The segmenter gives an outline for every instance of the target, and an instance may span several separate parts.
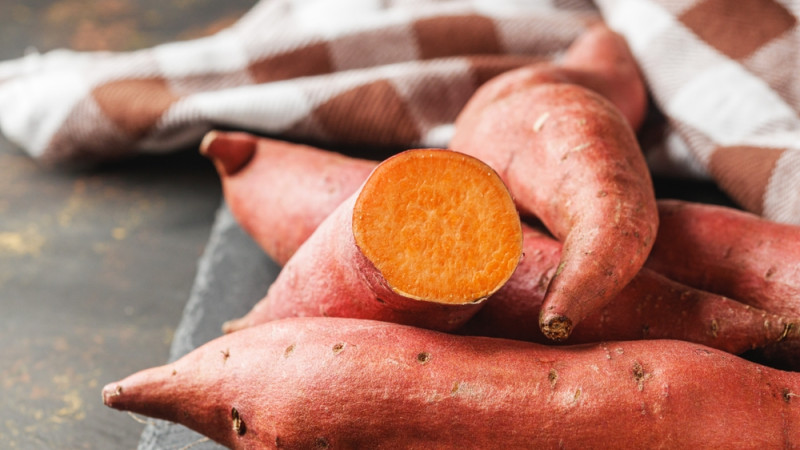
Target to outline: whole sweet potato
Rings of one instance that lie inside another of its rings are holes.
[[[552,340],[565,340],[577,323],[606,304],[629,283],[647,258],[658,228],[656,204],[650,175],[632,128],[640,125],[646,109],[646,92],[634,60],[623,38],[601,25],[592,29],[571,46],[561,64],[538,64],[503,73],[480,87],[457,117],[451,148],[477,157],[495,168],[509,187],[521,211],[536,216],[564,245],[560,265],[547,290],[538,322],[543,333]]]
[[[775,344],[790,345],[800,342],[800,321],[795,316],[785,317],[761,310],[720,295],[696,289],[671,280],[644,267],[623,290],[600,310],[590,314],[565,342],[570,344],[619,340],[650,339],[679,339],[698,343],[737,354],[757,348],[769,347]],[[561,252],[561,244],[539,231],[529,227],[523,227],[523,251],[525,256],[512,277],[458,332],[468,334],[507,338],[544,343],[548,341],[538,328],[530,325],[538,316],[549,280],[556,271]]]
[[[675,200],[659,201],[660,220],[664,225],[645,265],[671,278],[692,286],[729,296],[748,304],[778,314],[800,317],[800,226],[777,223],[747,212],[728,207]]]
[[[546,336],[554,340],[566,339],[576,324],[606,304],[625,287],[640,269],[648,256],[658,228],[658,217],[654,192],[647,167],[632,130],[617,109],[600,95],[576,85],[551,83],[531,86],[508,95],[477,111],[468,104],[459,116],[451,146],[455,150],[475,156],[495,168],[509,187],[521,212],[534,215],[564,244],[559,270],[551,280],[542,306],[539,325]],[[462,119],[476,116],[477,120],[461,123]],[[503,81],[503,75],[488,83]]]
[[[681,341],[648,340],[573,346],[549,346],[502,339],[458,336],[384,322],[334,318],[299,318],[272,322],[215,339],[173,363],[140,372],[102,388],[103,401],[109,407],[181,423],[231,448],[701,448],[790,448],[800,445],[800,374],[774,370],[710,348]]]
[[[663,200],[658,203],[662,227],[646,266],[688,285],[735,298],[742,302],[775,314],[793,317],[800,317],[800,227],[771,221],[751,213],[728,207],[694,203],[677,200]],[[773,366],[800,371],[800,344],[794,339],[767,345],[753,356]]]

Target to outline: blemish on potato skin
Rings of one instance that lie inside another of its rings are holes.
[[[293,352],[295,348],[295,344],[291,344],[285,349],[284,354],[284,358],[288,358]]]
[[[330,445],[326,439],[322,437],[318,437],[315,441],[314,447],[320,449],[326,449],[330,447]]]
[[[340,342],[335,344],[334,345],[332,348],[333,353],[336,354],[340,353],[344,348],[345,347],[345,343]]]
[[[639,391],[643,391],[644,385],[645,380],[648,378],[648,374],[644,370],[641,364],[637,361],[635,361],[632,370],[633,377],[635,382],[637,383],[637,387]]]
[[[238,436],[243,436],[246,432],[246,426],[239,413],[237,409],[234,406],[231,410],[232,423],[232,427],[233,431],[237,433]]]
[[[221,354],[223,355],[223,363],[227,362],[230,356],[230,352],[229,349],[224,349],[226,350],[221,350]]]
[[[548,374],[548,380],[552,389],[555,389],[558,379],[558,375],[557,371],[553,368],[551,368]]]
[[[777,342],[780,342],[786,339],[789,335],[789,334],[793,332],[797,325],[794,323],[789,323],[785,324],[784,329],[781,335],[777,340]]]
[[[419,363],[424,365],[430,361],[432,357],[429,353],[425,352],[420,352],[419,354],[418,352],[416,359]]]
[[[718,335],[719,325],[716,319],[712,319],[710,325],[710,333],[712,337],[716,338]]]
[[[562,273],[566,265],[566,261],[562,261],[558,266],[555,273],[553,277],[554,278]]]
[[[777,268],[774,266],[770,266],[766,273],[765,272],[764,278],[765,280],[769,280],[774,276],[777,271]]]
[[[534,123],[532,127],[533,131],[537,133],[541,131],[545,123],[548,119],[550,117],[550,113],[549,112],[545,112],[539,117],[537,119]]]

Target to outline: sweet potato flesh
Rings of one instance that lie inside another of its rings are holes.
[[[449,150],[415,150],[405,152],[386,161],[373,172],[357,198],[353,213],[353,234],[359,249],[378,269],[392,290],[408,297],[450,304],[468,303],[482,300],[500,288],[510,277],[520,260],[522,245],[520,220],[511,196],[497,174],[485,164],[474,158]]]

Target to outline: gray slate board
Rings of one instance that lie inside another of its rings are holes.
[[[174,361],[199,346],[221,335],[221,326],[227,320],[239,317],[248,312],[256,302],[264,296],[268,287],[281,270],[251,239],[238,225],[224,202],[219,209],[204,253],[200,259],[197,273],[189,299],[185,307],[181,321],[176,330],[171,347],[169,360]],[[224,447],[204,439],[202,435],[180,425],[158,420],[148,420],[148,424],[142,433],[138,450],[177,450],[187,448],[195,450],[220,449]]]

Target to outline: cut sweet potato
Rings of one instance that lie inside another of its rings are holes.
[[[495,172],[476,159],[450,150],[407,150],[378,165],[361,188],[335,210],[289,260],[265,297],[244,317],[226,324],[225,331],[230,332],[260,322],[291,316],[322,315],[377,319],[443,330],[454,330],[477,311],[482,301],[496,291],[510,278],[521,258],[522,239],[520,219],[507,189]]]

